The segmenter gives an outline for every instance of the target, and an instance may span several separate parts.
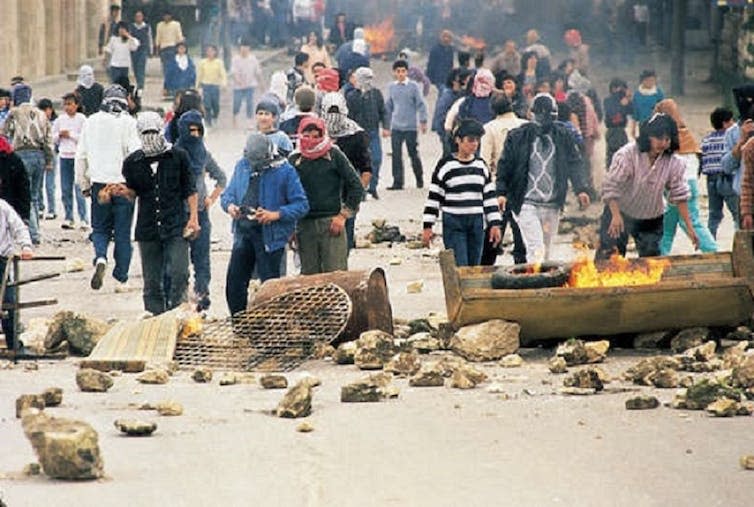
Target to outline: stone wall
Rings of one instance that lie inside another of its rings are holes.
[[[2,30],[0,30],[0,52],[3,56],[3,63],[0,67],[0,86],[7,87],[12,76],[23,75],[30,84],[45,76],[56,75],[77,69],[82,62],[97,56],[98,49],[97,44],[99,26],[107,17],[110,0],[2,0]]]

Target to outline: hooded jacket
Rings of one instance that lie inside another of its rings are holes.
[[[201,115],[198,111],[190,110],[182,115],[178,121],[179,138],[176,146],[185,150],[188,154],[191,169],[196,181],[196,189],[198,196],[198,210],[203,211],[206,207],[204,202],[208,192],[205,175],[207,175],[216,182],[216,187],[225,188],[227,184],[227,176],[224,171],[218,164],[210,152],[206,149],[203,136],[198,138],[190,135],[189,130],[191,125],[202,125]]]

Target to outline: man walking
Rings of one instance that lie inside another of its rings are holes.
[[[130,27],[130,32],[139,42],[138,48],[130,54],[137,87],[140,91],[144,89],[146,68],[147,60],[150,55],[154,44],[151,26],[145,22],[144,12],[138,9],[134,15],[134,22]]]
[[[163,91],[164,95],[167,95],[168,86],[167,85],[167,69],[169,62],[174,61],[178,44],[185,41],[180,22],[174,20],[170,12],[165,12],[162,17],[162,21],[157,24],[156,29],[156,35],[154,41],[154,53],[160,56],[164,78]]]

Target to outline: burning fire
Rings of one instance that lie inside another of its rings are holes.
[[[641,259],[633,261],[628,260],[618,254],[614,254],[606,265],[601,265],[599,270],[594,261],[582,258],[573,265],[567,287],[609,287],[651,285],[659,282],[666,268],[670,266],[670,262],[666,259]]]
[[[486,48],[486,43],[484,40],[473,37],[468,35],[465,35],[460,38],[460,42],[465,46],[472,50],[482,50]]]
[[[393,24],[394,17],[392,16],[375,25],[371,25],[364,27],[364,35],[365,39],[370,46],[370,51],[372,55],[378,55],[390,52],[395,49],[395,32]]]

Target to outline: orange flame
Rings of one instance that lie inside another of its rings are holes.
[[[646,259],[628,260],[618,254],[613,254],[608,262],[598,268],[594,261],[584,258],[577,261],[572,268],[567,287],[614,287],[627,286],[650,285],[660,282],[665,269],[670,266],[670,261],[666,259]]]
[[[393,25],[394,17],[392,16],[377,24],[364,27],[364,35],[365,39],[370,46],[370,51],[372,55],[377,55],[387,53],[395,49],[395,30]]]
[[[482,50],[486,48],[486,42],[482,39],[477,38],[467,35],[465,35],[460,38],[462,44],[470,49],[475,50]]]

